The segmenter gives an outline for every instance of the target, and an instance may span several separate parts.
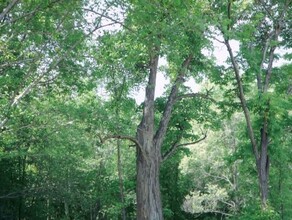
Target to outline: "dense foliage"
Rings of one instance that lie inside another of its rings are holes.
[[[240,219],[292,219],[292,75],[291,32],[292,0],[239,0],[235,1],[169,0],[140,1],[134,0],[78,0],[74,1],[56,0],[0,0],[0,220],[25,219]],[[160,97],[153,96],[155,92],[162,92]],[[163,84],[163,92],[156,90]]]

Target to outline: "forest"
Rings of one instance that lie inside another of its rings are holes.
[[[0,220],[131,220],[189,220],[193,219],[210,220],[292,220],[292,0],[17,0],[0,0]]]

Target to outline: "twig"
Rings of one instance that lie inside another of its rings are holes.
[[[99,135],[98,136],[102,145],[104,143],[108,140],[111,139],[117,139],[128,140],[134,143],[136,147],[138,147],[141,151],[143,154],[143,156],[146,156],[146,154],[143,148],[140,144],[136,138],[130,136],[122,135],[109,135],[103,138]]]

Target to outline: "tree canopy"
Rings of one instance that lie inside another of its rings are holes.
[[[42,1],[0,0],[0,219],[182,219],[292,219],[291,167],[292,119],[291,0],[239,0],[235,1],[169,0],[138,1],[134,0],[78,0],[74,1],[54,0]],[[164,85],[161,97],[156,95],[157,89]],[[143,103],[137,102],[137,96],[143,96]],[[221,57],[228,57],[223,63],[218,61]]]

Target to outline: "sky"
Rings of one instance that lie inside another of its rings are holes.
[[[203,54],[207,56],[212,56],[212,53],[215,58],[218,65],[226,65],[226,60],[228,59],[229,55],[225,45],[219,42],[214,40],[213,43],[214,47],[214,51],[211,51],[203,50]],[[158,72],[157,79],[157,83],[155,91],[155,97],[161,97],[166,90],[165,87],[169,83],[169,79],[165,78],[163,73],[162,72]],[[131,95],[136,100],[137,104],[141,104],[144,100],[145,96],[145,88],[142,88]],[[201,86],[197,84],[194,79],[189,79],[188,81],[184,83],[184,85],[189,87],[192,91],[193,92],[199,92]],[[230,44],[232,48],[235,55],[238,53],[239,49],[239,42],[235,40],[230,40]],[[282,58],[274,61],[274,67],[279,67],[289,62],[287,61]],[[292,53],[292,48],[288,51],[282,48],[278,48],[275,52],[281,56],[288,52]],[[165,58],[160,58],[159,62],[159,66],[163,66],[167,65],[167,62]]]
[[[220,36],[216,36],[219,41],[213,40],[214,51],[203,50],[202,53],[207,56],[211,56],[215,57],[217,65],[227,65],[226,61],[229,56],[228,52],[225,45],[219,42],[224,40]],[[169,80],[164,76],[163,72],[159,71],[157,75],[157,82],[155,92],[155,97],[161,97],[166,90],[165,86],[169,84]],[[137,104],[141,104],[144,100],[145,96],[145,88],[141,88],[137,91],[133,91],[131,96],[136,100]],[[189,87],[192,92],[198,92],[200,89],[200,85],[197,84],[194,79],[190,78],[184,85]],[[96,35],[102,35],[104,30],[117,30],[122,27],[118,24],[114,24],[116,25],[111,25],[101,29]],[[235,56],[239,50],[239,42],[234,40],[230,40],[230,44],[232,49]],[[98,16],[97,14],[91,13],[89,11],[88,15],[87,20],[92,22],[94,26],[94,21]],[[288,62],[282,59],[274,60],[274,66],[280,66]],[[159,59],[159,67],[163,66],[167,66],[167,60],[163,57]],[[116,11],[117,9],[116,7],[113,12],[115,16],[120,15],[122,16],[117,20],[123,21],[123,17],[121,11]],[[109,19],[104,18],[101,25],[111,24],[113,21]],[[285,54],[288,50],[281,49],[277,49],[276,52],[281,55]],[[102,9],[100,8],[99,9],[95,8],[101,13]],[[292,53],[292,49],[288,51]],[[158,68],[161,69],[166,69],[164,68]]]

